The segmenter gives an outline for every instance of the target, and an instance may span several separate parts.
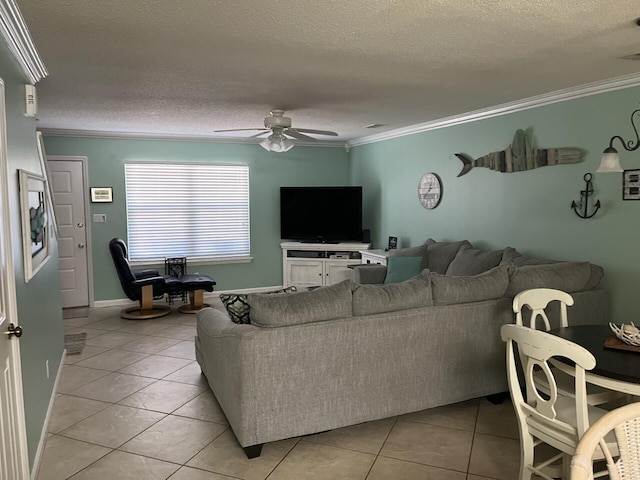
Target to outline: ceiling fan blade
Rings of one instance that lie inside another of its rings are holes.
[[[224,132],[245,131],[268,131],[269,129],[263,127],[261,128],[247,128],[231,129],[215,130],[213,131],[219,133]]]
[[[298,128],[292,130],[295,130],[298,132],[304,133],[308,133],[321,135],[338,136],[338,133],[330,131],[323,130],[309,129],[299,128]]]
[[[312,137],[305,135],[301,133],[295,129],[287,129],[283,131],[284,134],[295,138],[299,140],[312,141],[316,141],[316,139]]]
[[[269,129],[264,129],[264,130],[257,133],[247,138],[254,138],[262,136],[271,133],[271,130]]]

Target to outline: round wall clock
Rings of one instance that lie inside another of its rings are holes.
[[[427,209],[433,209],[439,204],[442,192],[440,179],[435,173],[426,173],[420,179],[418,187],[418,197],[422,206]]]

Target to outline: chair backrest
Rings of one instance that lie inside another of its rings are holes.
[[[139,300],[139,289],[134,289],[133,284],[135,281],[135,276],[132,270],[127,257],[127,248],[125,243],[122,239],[114,238],[109,243],[109,248],[122,288],[129,299],[134,300]]]
[[[501,326],[501,334],[503,341],[507,342],[507,372],[511,396],[522,436],[527,433],[566,453],[573,453],[578,442],[589,426],[586,392],[585,371],[595,367],[596,361],[591,353],[579,345],[548,333],[520,325],[509,324]],[[557,416],[559,395],[554,376],[550,368],[549,360],[555,357],[563,357],[574,362],[575,398],[563,397],[563,402],[575,402],[575,418],[562,420]],[[534,381],[535,370],[541,370],[546,377],[549,387],[549,395],[541,394]],[[517,363],[520,361],[527,394],[525,399],[518,375]]]
[[[568,327],[567,312],[567,306],[572,306],[574,303],[573,297],[569,294],[560,290],[545,288],[538,288],[523,291],[519,293],[514,297],[513,304],[513,310],[516,315],[516,325],[524,325],[523,316],[523,307],[526,306],[531,310],[531,315],[529,321],[529,327],[535,329],[538,318],[542,320],[544,327],[546,332],[552,328],[546,310],[551,302],[559,302],[560,313],[559,314],[560,325],[558,327]]]
[[[601,449],[606,459],[610,480],[623,480],[640,479],[640,401],[610,411],[591,425],[580,441],[571,462],[571,480],[593,480],[593,456],[597,447]],[[618,452],[612,452],[604,439],[612,430],[615,434],[615,442],[618,448]]]

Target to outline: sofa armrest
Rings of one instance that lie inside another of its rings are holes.
[[[384,283],[388,266],[376,264],[362,264],[353,266],[354,272],[354,282],[362,284],[380,284]]]

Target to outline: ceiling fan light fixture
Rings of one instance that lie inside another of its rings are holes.
[[[260,146],[266,150],[272,152],[281,153],[289,151],[294,145],[292,141],[291,141],[283,135],[274,133],[260,143]]]

